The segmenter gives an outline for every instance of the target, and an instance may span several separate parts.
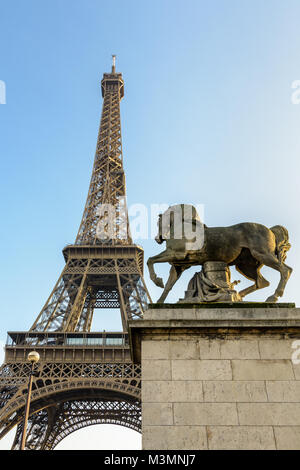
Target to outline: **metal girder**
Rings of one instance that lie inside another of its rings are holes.
[[[98,257],[93,253],[90,255],[83,253],[84,258],[76,257],[69,257],[66,265],[51,294],[31,328],[30,331],[90,331],[94,309],[103,308],[103,304],[94,302],[94,298],[101,295],[109,295],[111,291],[115,293],[115,306],[119,307],[124,331],[126,331],[128,320],[142,318],[143,313],[147,308],[150,297],[143,278],[139,260],[140,248],[132,251],[132,247],[122,247],[122,253],[110,253],[110,258],[107,253],[103,253],[104,258]]]

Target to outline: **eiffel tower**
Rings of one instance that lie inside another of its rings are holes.
[[[141,432],[141,375],[140,366],[132,363],[127,330],[127,320],[142,318],[144,311],[151,300],[143,278],[143,249],[132,242],[126,205],[125,177],[123,167],[120,113],[120,102],[124,95],[124,82],[121,73],[116,73],[115,56],[113,56],[111,73],[105,73],[101,82],[103,104],[93,169],[86,203],[75,243],[64,248],[63,253],[66,264],[53,290],[29,331],[21,332],[8,332],[8,339],[5,348],[5,359],[0,371],[0,439],[15,426],[17,432],[11,449],[19,449],[20,445],[30,366],[26,357],[31,350],[36,350],[40,355],[40,360],[33,379],[31,402],[25,449],[34,450],[53,450],[59,442],[72,432],[90,425],[104,423],[118,424]],[[123,332],[91,332],[94,309],[114,309],[120,310]]]

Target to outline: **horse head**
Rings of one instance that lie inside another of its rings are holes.
[[[164,241],[172,239],[177,240],[188,239],[194,236],[194,230],[200,227],[203,230],[204,225],[201,221],[196,209],[193,205],[183,204],[176,204],[169,207],[164,213],[160,214],[157,222],[158,228],[158,233],[154,240],[161,245]]]

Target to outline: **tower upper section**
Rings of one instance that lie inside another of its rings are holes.
[[[124,82],[121,73],[116,73],[116,68],[115,55],[113,55],[112,69],[111,73],[105,73],[103,74],[103,78],[101,82],[102,97],[106,97],[105,96],[106,93],[110,93],[119,92],[120,97],[120,101],[124,96]]]
[[[125,176],[123,166],[120,111],[120,102],[124,94],[124,83],[121,72],[116,74],[115,57],[114,55],[111,73],[105,73],[101,82],[101,87],[103,99],[103,105],[94,163],[88,195],[82,219],[75,243],[85,245],[89,244],[122,245],[132,243],[130,234],[126,203],[126,195]]]

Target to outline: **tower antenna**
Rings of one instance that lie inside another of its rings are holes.
[[[112,57],[112,73],[115,73],[116,71],[116,55],[113,54]]]

